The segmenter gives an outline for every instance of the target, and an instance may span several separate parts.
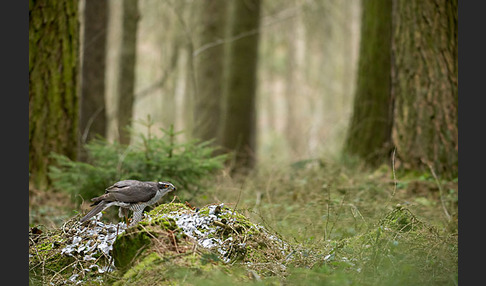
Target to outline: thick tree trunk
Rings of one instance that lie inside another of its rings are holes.
[[[221,137],[223,146],[226,150],[235,152],[235,161],[234,168],[242,170],[253,167],[255,160],[255,146],[256,142],[255,133],[256,126],[255,115],[256,77],[259,33],[258,32],[260,17],[260,7],[261,1],[257,0],[249,1],[231,1],[231,5],[229,14],[229,33],[228,37],[229,41],[225,55],[225,69],[223,95],[225,100],[223,124]]]
[[[118,124],[117,126],[119,138],[119,142],[123,144],[130,144],[130,133],[127,129],[131,124],[133,116],[133,109],[135,85],[136,42],[137,26],[139,17],[138,6],[138,0],[123,0],[122,7],[122,19],[120,51],[118,62],[118,73],[116,81],[118,101],[117,114]]]
[[[393,85],[393,95],[395,99],[395,106],[393,130],[393,138],[399,157],[406,168],[417,169],[424,167],[427,171],[429,166],[434,168],[435,172],[448,177],[456,177],[458,170],[458,96],[457,11],[457,0],[423,1],[419,0],[409,1],[395,0],[393,17],[394,21],[393,46],[394,62]]]
[[[194,51],[194,57],[197,88],[195,96],[193,133],[194,137],[204,140],[216,139],[221,121],[220,119],[221,107],[224,53],[224,46],[226,7],[226,0],[212,0],[198,3],[197,12],[199,25],[196,26],[196,33]]]
[[[81,24],[82,29],[81,34],[81,47],[80,64],[81,68],[80,87],[80,115],[79,113],[80,148],[78,155],[79,159],[83,159],[85,155],[81,146],[98,135],[104,137],[106,136],[106,128],[105,91],[105,64],[106,44],[107,22],[107,0],[84,0],[83,20]]]
[[[392,0],[363,0],[361,38],[356,90],[355,95],[353,113],[350,123],[344,150],[348,153],[356,155],[364,159],[370,165],[375,166],[387,161],[391,146],[392,104],[390,93],[391,85],[391,62]]]
[[[59,153],[75,159],[77,146],[78,100],[76,91],[78,59],[78,7],[76,1],[29,1],[29,177],[29,181],[38,187],[45,187],[50,184],[47,175],[48,167],[52,162],[49,156],[51,152]]]

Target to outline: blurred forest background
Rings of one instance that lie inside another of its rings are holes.
[[[336,0],[205,0],[44,1],[32,0],[29,4],[29,187],[31,210],[46,202],[40,194],[47,190],[50,196],[61,196],[53,185],[58,177],[48,175],[62,161],[53,152],[75,162],[93,163],[87,144],[101,140],[122,146],[147,145],[146,139],[168,136],[180,144],[196,139],[200,142],[211,140],[211,155],[227,154],[222,179],[208,178],[206,202],[199,196],[199,202],[210,203],[212,198],[236,200],[229,190],[265,187],[245,197],[258,205],[262,196],[276,200],[269,183],[284,182],[308,189],[307,175],[332,184],[343,179],[342,171],[328,170],[330,165],[350,164],[361,168],[358,173],[346,174],[346,185],[362,182],[360,172],[383,171],[382,184],[397,183],[396,171],[404,181],[410,173],[430,188],[440,190],[418,203],[423,207],[433,205],[446,224],[457,223],[456,205],[458,165],[458,85],[457,0],[424,1]],[[422,193],[422,187],[410,190],[406,183],[397,186],[408,190],[400,202]],[[290,167],[291,171],[272,181],[276,169]],[[239,175],[248,176],[245,184],[227,181]],[[297,171],[310,168],[311,172],[296,177]],[[299,196],[294,193],[288,203],[294,204]],[[118,173],[109,175],[114,179],[126,179]],[[84,200],[90,199],[92,194],[80,193]],[[37,211],[30,216],[31,222],[36,220]],[[277,208],[270,212],[276,221]],[[93,191],[95,195],[104,192],[101,188]],[[107,187],[114,181],[103,182]]]
[[[360,1],[242,1],[240,11],[230,11],[232,3],[225,1],[153,1],[112,1],[81,5],[78,13],[81,24],[79,28],[80,42],[74,41],[72,48],[79,46],[80,55],[72,55],[73,64],[79,69],[80,77],[72,77],[73,100],[70,107],[80,119],[72,118],[70,140],[79,140],[82,145],[97,134],[128,145],[130,140],[123,129],[129,124],[138,129],[137,121],[150,115],[157,127],[186,131],[181,138],[196,137],[205,140],[216,138],[215,143],[229,150],[244,149],[253,160],[262,161],[286,162],[319,157],[323,151],[339,152],[344,139],[351,111],[359,46],[360,24]],[[74,145],[62,140],[41,152],[36,152],[36,145],[44,143],[35,140],[38,129],[31,128],[31,174],[40,169],[48,152],[71,148],[62,152],[75,158]],[[41,123],[32,107],[30,120]],[[239,19],[229,13],[241,13],[241,23],[233,23]],[[257,15],[250,21],[244,13]],[[31,88],[31,106],[36,98]],[[48,121],[49,127],[56,123]]]
[[[393,12],[391,2],[363,1],[364,12],[360,1],[208,1],[133,1],[81,2],[79,6],[50,11],[39,4],[31,4],[30,44],[29,147],[29,170],[31,181],[42,184],[48,183],[47,167],[52,161],[47,157],[52,150],[74,159],[83,159],[82,146],[97,135],[124,144],[131,143],[127,126],[140,130],[138,122],[150,116],[155,123],[153,130],[173,128],[184,133],[180,140],[189,138],[212,139],[224,152],[233,151],[238,154],[236,168],[253,166],[255,162],[293,162],[341,153],[357,155],[372,165],[389,162],[391,151],[396,147],[398,159],[409,169],[433,167],[439,175],[454,178],[457,174],[457,21],[451,18],[457,7],[448,1],[438,9],[424,2],[423,18],[417,17],[414,5],[397,6]]]

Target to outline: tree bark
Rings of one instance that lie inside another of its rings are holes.
[[[249,1],[231,1],[229,16],[229,25],[228,43],[226,52],[223,96],[225,101],[224,114],[221,139],[223,147],[227,150],[235,152],[234,170],[243,170],[253,167],[255,160],[255,148],[256,140],[255,135],[256,123],[255,119],[256,115],[255,107],[257,62],[259,35],[258,31],[260,19],[260,7],[261,1],[257,0]]]
[[[393,133],[393,139],[399,156],[405,167],[410,169],[433,168],[436,173],[448,177],[456,177],[458,172],[458,58],[457,29],[458,25],[457,0],[420,1],[420,0],[409,1],[395,0],[393,16],[394,21],[393,40],[394,67],[393,78],[393,95],[395,99]]]
[[[47,174],[49,165],[53,163],[48,154],[54,152],[65,155],[72,159],[76,157],[78,113],[78,101],[76,89],[78,60],[78,9],[77,2],[60,0],[54,1],[39,1],[29,1],[29,182],[38,187],[46,187],[50,184]]]
[[[220,117],[222,106],[222,94],[224,51],[225,22],[226,12],[226,0],[211,0],[199,3],[197,8],[198,24],[196,27],[196,32],[194,52],[195,61],[196,83],[197,88],[195,96],[193,133],[194,137],[204,140],[216,139],[221,122]]]
[[[392,108],[392,100],[390,95],[391,83],[391,64],[392,0],[364,0],[362,3],[363,7],[360,49],[358,67],[357,84],[354,101],[353,113],[348,130],[344,151],[362,158],[371,166],[376,166],[387,161],[391,146]]]
[[[117,114],[118,124],[117,126],[119,138],[119,142],[122,144],[130,144],[130,132],[126,127],[130,127],[133,116],[133,109],[135,86],[136,45],[137,25],[139,17],[138,6],[138,0],[123,0],[122,7],[122,16],[121,39],[121,48],[118,60],[118,72],[116,81],[118,100]]]
[[[107,0],[84,0],[84,6],[82,26],[80,65],[81,66],[80,89],[80,117],[79,121],[80,141],[80,148],[78,154],[78,158],[83,160],[85,155],[81,146],[97,136],[106,137],[106,128],[105,91],[105,65],[106,43],[107,21]]]

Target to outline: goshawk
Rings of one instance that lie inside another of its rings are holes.
[[[94,203],[90,205],[95,207],[86,214],[80,221],[81,224],[100,212],[111,206],[119,206],[119,216],[122,217],[129,210],[133,211],[133,217],[129,227],[137,224],[142,218],[142,214],[145,207],[152,205],[159,201],[163,196],[172,191],[176,190],[176,188],[171,182],[145,182],[134,180],[122,180],[107,188],[105,194],[91,199]]]

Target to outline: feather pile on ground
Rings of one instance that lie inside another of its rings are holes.
[[[77,216],[69,220],[59,229],[50,230],[44,233],[37,228],[30,229],[29,237],[30,241],[29,246],[29,262],[31,277],[45,277],[49,277],[48,281],[44,280],[41,282],[55,285],[69,282],[75,284],[81,284],[85,278],[100,280],[100,274],[114,270],[114,262],[111,253],[116,237],[124,232],[127,227],[123,221],[116,224],[110,223],[105,223],[100,220],[103,213],[100,213],[91,219],[88,223],[80,224]]]
[[[199,246],[209,249],[218,254],[219,258],[226,263],[238,258],[238,255],[246,253],[246,247],[249,239],[251,240],[255,233],[265,233],[264,228],[259,225],[250,223],[247,219],[238,214],[234,211],[224,206],[224,204],[212,205],[201,211],[186,210],[185,212],[176,211],[161,215],[160,218],[174,220],[177,226],[181,229],[184,234],[197,241]],[[266,233],[266,237],[273,241],[274,243],[279,244],[282,254],[289,248],[287,244],[275,236]],[[147,221],[151,221],[150,215]]]

